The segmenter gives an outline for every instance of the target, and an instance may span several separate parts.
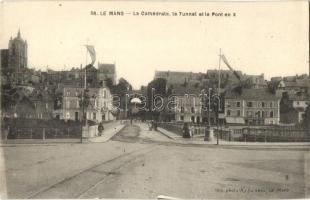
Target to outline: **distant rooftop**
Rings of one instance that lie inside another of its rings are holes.
[[[236,99],[253,100],[276,100],[280,99],[280,98],[270,92],[266,89],[242,89],[242,90],[241,94],[237,92],[231,90],[226,92],[225,97],[227,99]]]

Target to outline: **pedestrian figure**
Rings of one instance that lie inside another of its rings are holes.
[[[190,136],[189,132],[189,128],[188,123],[185,122],[183,126],[183,138],[189,138]]]
[[[152,121],[148,123],[149,129],[149,131],[152,131],[152,127],[153,129],[152,125]]]
[[[190,138],[192,138],[194,134],[194,126],[191,126],[190,130],[189,134],[190,132]]]
[[[154,121],[154,130],[157,131],[157,121]]]
[[[101,121],[98,126],[98,135],[101,136],[104,129],[104,127]]]

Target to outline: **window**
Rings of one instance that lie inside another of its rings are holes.
[[[227,110],[227,116],[230,116],[231,115],[231,111],[229,110]]]
[[[239,117],[241,115],[241,111],[239,110],[237,110],[237,116]]]
[[[191,107],[191,113],[195,113],[195,111],[194,107]]]
[[[180,121],[184,121],[184,116],[182,116],[184,115],[180,116]]]
[[[66,102],[66,108],[69,108],[70,106],[70,101],[68,99]]]
[[[196,121],[198,123],[200,123],[200,118],[201,117],[197,116]]]
[[[195,116],[191,116],[191,122],[195,122]]]
[[[237,107],[240,107],[241,106],[241,102],[237,102]]]
[[[96,120],[96,113],[94,111],[93,116],[93,120]]]
[[[263,102],[261,103],[262,107],[265,107],[265,102]]]
[[[181,107],[181,113],[184,113],[185,109],[184,111],[184,107]]]
[[[273,111],[270,111],[270,117],[274,117],[274,115]]]
[[[253,102],[247,102],[247,107],[253,107]]]

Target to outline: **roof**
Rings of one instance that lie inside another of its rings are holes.
[[[64,96],[69,96],[75,97],[80,95],[82,91],[83,89],[84,91],[84,87],[77,87],[79,86],[75,87],[66,87],[66,85],[64,88],[64,92],[70,92],[70,94],[68,95],[65,93]],[[87,94],[90,96],[94,96],[98,95],[98,91],[101,89],[105,89],[103,88],[109,89],[106,87],[97,87],[93,88],[87,88],[86,91],[87,89]]]
[[[201,94],[201,90],[200,88],[190,87],[178,86],[172,89],[172,94],[177,95],[193,94],[197,95],[200,94]]]
[[[225,97],[225,99],[236,99],[253,100],[277,100],[281,98],[279,97],[278,97],[270,92],[266,89],[242,89],[241,95],[237,92],[231,90],[226,92]]]

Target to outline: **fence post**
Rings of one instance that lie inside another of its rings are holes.
[[[44,127],[42,131],[43,133],[42,134],[43,136],[43,140],[45,140],[45,129]]]
[[[57,128],[55,128],[55,133],[54,138],[56,138],[57,134]]]
[[[30,139],[32,139],[32,136],[33,132],[32,134],[33,131],[31,127],[30,129]]]
[[[69,139],[69,128],[67,128],[68,137]]]
[[[266,144],[266,129],[264,129],[264,140]]]
[[[17,138],[15,139],[19,139],[19,132],[20,132],[18,127],[17,132]]]

